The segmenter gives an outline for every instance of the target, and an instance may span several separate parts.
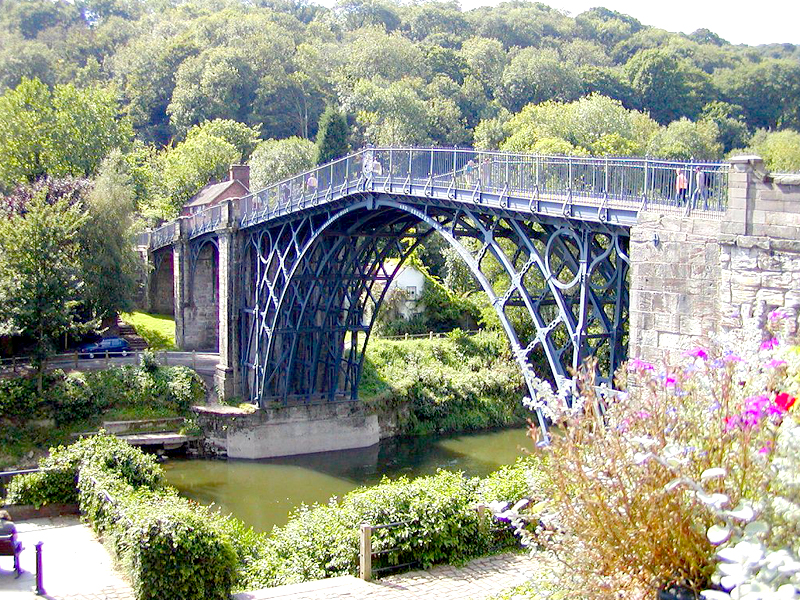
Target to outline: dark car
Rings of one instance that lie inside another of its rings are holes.
[[[130,348],[127,341],[118,337],[106,337],[97,342],[80,346],[78,351],[81,358],[99,358],[116,355],[126,356],[130,353]]]

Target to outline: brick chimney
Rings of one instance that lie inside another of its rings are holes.
[[[245,186],[249,192],[250,186],[250,169],[249,165],[233,165],[230,167],[229,180],[232,181],[237,180]]]

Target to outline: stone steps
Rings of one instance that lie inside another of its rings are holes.
[[[131,350],[136,351],[142,351],[148,348],[147,342],[140,336],[138,334],[133,326],[125,322],[119,317],[117,317],[117,323],[118,335],[129,343]]]

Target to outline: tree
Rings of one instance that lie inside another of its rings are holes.
[[[461,54],[467,65],[469,74],[483,85],[489,97],[493,98],[496,90],[499,88],[504,69],[508,62],[507,54],[499,40],[479,37],[473,37],[462,43]]]
[[[86,199],[87,215],[76,237],[81,249],[79,256],[82,282],[81,296],[84,318],[99,320],[114,315],[118,312],[131,310],[137,283],[136,279],[137,259],[130,243],[131,216],[136,207],[135,189],[128,165],[120,151],[114,150],[103,163],[94,184]]]
[[[723,147],[723,152],[728,152],[734,148],[740,148],[746,145],[750,137],[750,133],[744,119],[742,108],[725,102],[715,101],[705,105],[699,119],[714,122],[719,130],[718,138]]]
[[[625,70],[634,91],[640,99],[642,108],[648,111],[655,120],[662,124],[666,124],[681,117],[695,117],[704,103],[705,90],[704,85],[708,84],[707,77],[696,69],[691,68],[669,52],[661,49],[647,49],[638,52],[625,64]]]
[[[52,139],[51,134],[53,118],[50,92],[45,85],[37,80],[24,79],[18,87],[4,93],[0,98],[0,129],[3,133],[3,142],[0,146],[0,188],[10,189],[19,182],[30,182],[46,173],[47,169],[47,154],[50,150]]]
[[[173,129],[180,134],[184,134],[193,126],[210,119],[224,119],[242,122],[247,121],[256,97],[258,86],[258,79],[250,60],[244,49],[223,46],[208,50],[198,56],[189,58],[182,63],[177,72],[175,86],[170,104],[167,109]]]
[[[722,146],[718,141],[719,130],[714,122],[708,121],[693,122],[686,118],[682,118],[659,130],[649,143],[647,150],[648,155],[664,158],[680,160],[701,159],[712,160],[721,158]]]
[[[57,340],[77,328],[76,311],[80,296],[80,268],[78,258],[78,234],[86,218],[79,203],[70,204],[64,197],[51,204],[47,202],[45,191],[40,191],[26,204],[24,212],[12,212],[0,221],[0,333],[29,336],[34,342],[34,357],[40,373],[48,356],[55,351]]]
[[[260,189],[309,169],[314,165],[316,146],[308,140],[296,137],[281,140],[269,139],[262,142],[257,146],[250,159],[251,175],[251,189],[256,190]]]
[[[329,105],[321,116],[316,141],[316,153],[315,163],[322,164],[331,161],[347,154],[349,150],[349,129],[345,116],[333,106]]]
[[[746,122],[753,129],[800,128],[800,64],[795,60],[765,60],[757,63],[744,64],[732,69],[721,69],[715,73],[715,82],[722,92],[727,101],[742,107],[746,116]]]
[[[241,155],[241,160],[246,161],[252,153],[256,146],[260,140],[260,135],[257,128],[248,126],[242,123],[227,119],[214,119],[194,126],[187,132],[187,140],[197,135],[206,134],[219,138],[233,145]]]
[[[642,155],[649,141],[659,128],[657,123],[644,114],[624,108],[620,102],[594,93],[590,96],[568,104],[551,102],[527,106],[507,123],[506,130],[510,134],[501,146],[504,150],[597,155]]]
[[[151,209],[163,218],[174,218],[186,202],[213,179],[222,180],[232,164],[240,163],[241,155],[233,145],[222,139],[204,132],[201,132],[168,150],[161,156],[161,181],[162,191],[159,197],[154,198],[155,202]]]
[[[517,53],[503,72],[500,96],[504,106],[513,112],[519,111],[522,107],[530,103],[538,104],[547,100],[568,101],[578,98],[582,90],[582,85],[575,70],[564,64],[555,51],[547,49],[526,48]]]
[[[0,188],[10,189],[18,183],[30,182],[46,174],[53,176],[92,176],[104,157],[115,147],[125,148],[130,144],[133,134],[129,121],[121,116],[115,95],[109,90],[97,87],[81,90],[70,84],[56,86],[52,92],[41,81],[24,79],[18,87],[0,96],[0,130],[4,135],[4,143],[0,145]]]
[[[800,172],[800,132],[792,130],[786,130],[775,132],[768,132],[764,130],[758,130],[754,136],[748,149],[743,152],[750,154],[756,154],[763,158],[768,169],[774,172]]]

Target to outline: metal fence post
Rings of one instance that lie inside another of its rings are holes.
[[[44,596],[46,593],[43,584],[42,550],[43,542],[40,541],[35,544],[36,556],[36,591],[37,595]]]
[[[366,523],[360,524],[360,551],[359,574],[361,579],[368,581],[372,579],[372,552],[371,537],[372,527]]]

